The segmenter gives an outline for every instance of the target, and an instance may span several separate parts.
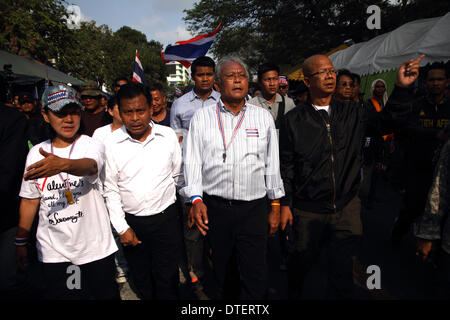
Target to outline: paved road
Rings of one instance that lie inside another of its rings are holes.
[[[390,234],[393,223],[400,206],[400,195],[386,183],[381,183],[378,187],[376,197],[378,201],[370,211],[364,209],[361,214],[364,228],[364,234],[361,247],[357,259],[357,266],[355,270],[356,299],[363,300],[391,300],[432,299],[437,279],[435,270],[428,264],[422,262],[415,256],[415,240],[411,232],[407,236],[399,247],[393,248],[390,241]],[[268,296],[270,300],[284,300],[288,297],[286,293],[287,283],[285,271],[281,270],[279,265],[280,255],[279,248],[274,247],[269,258],[269,289]],[[325,300],[326,274],[326,256],[323,255],[308,277],[304,292],[304,299]],[[31,268],[30,272],[26,276],[29,280],[25,286],[17,289],[17,298],[23,297],[34,300],[40,297],[35,288],[39,287],[40,278],[39,268]],[[366,281],[367,276],[366,269],[368,265],[376,265],[380,267],[381,273],[381,290],[367,290]],[[121,286],[121,295],[123,300],[136,300],[137,298],[129,283],[125,283]],[[198,299],[186,284],[180,284],[180,296],[182,300],[193,300]]]
[[[436,281],[436,273],[431,266],[420,261],[415,254],[415,239],[410,231],[399,247],[392,247],[390,240],[391,229],[401,204],[401,197],[387,182],[381,181],[376,192],[376,202],[371,210],[362,210],[361,214],[364,231],[361,247],[358,254],[354,273],[355,275],[356,295],[355,299],[362,300],[393,300],[432,299]],[[269,260],[269,300],[283,300],[287,298],[286,290],[287,282],[285,271],[280,269],[278,261],[280,253],[279,249],[275,248]],[[305,299],[325,300],[326,276],[326,257],[324,253],[309,275],[303,295]],[[369,265],[379,266],[381,273],[381,289],[369,290],[366,285],[368,275],[366,271]],[[127,284],[122,287],[121,293],[124,300],[138,299]],[[180,295],[183,300],[197,299],[189,290],[186,285],[180,285]]]

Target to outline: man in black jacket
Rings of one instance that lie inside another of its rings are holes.
[[[16,269],[15,254],[14,237],[17,227],[19,215],[19,207],[20,199],[18,195],[20,190],[28,149],[27,142],[27,120],[21,112],[15,109],[5,106],[0,101],[0,202],[2,207],[0,215],[0,260],[2,265],[0,275],[0,297],[6,297],[13,298],[18,285],[17,268]]]
[[[440,147],[448,138],[444,133],[444,129],[448,125],[450,118],[450,100],[445,97],[445,90],[449,77],[444,63],[435,63],[426,69],[425,82],[427,95],[413,103],[412,111],[407,120],[406,124],[400,127],[396,135],[405,151],[406,182],[405,180],[406,192],[404,198],[404,205],[394,226],[392,233],[393,244],[398,244],[402,238],[410,229],[411,223],[424,212],[427,195],[432,183],[435,165],[433,159],[437,159],[435,153],[439,151]]]
[[[280,151],[281,173],[284,184],[286,195],[282,201],[281,220],[282,230],[289,222],[293,231],[293,249],[288,259],[289,295],[290,299],[299,299],[301,295],[304,281],[309,270],[320,252],[324,239],[329,245],[328,296],[334,298],[351,298],[353,290],[353,258],[358,241],[362,233],[360,214],[361,203],[357,195],[360,179],[362,145],[364,134],[378,134],[391,130],[398,118],[405,117],[410,110],[408,87],[418,77],[419,63],[423,57],[405,62],[400,68],[397,76],[396,87],[386,107],[379,113],[372,112],[354,101],[348,102],[337,101],[332,98],[336,85],[336,72],[330,59],[324,55],[315,55],[305,60],[304,67],[305,83],[310,91],[310,100],[286,114],[280,133]]]

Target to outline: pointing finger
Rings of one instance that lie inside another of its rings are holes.
[[[425,54],[420,55],[422,56],[418,56],[420,57],[416,59],[416,62],[419,63],[420,63],[420,62],[425,56]]]

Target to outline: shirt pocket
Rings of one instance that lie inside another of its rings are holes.
[[[247,150],[247,154],[250,155],[255,156],[258,158],[264,158],[264,156],[267,146],[267,137],[260,134],[258,136],[254,135],[247,135],[246,140]]]

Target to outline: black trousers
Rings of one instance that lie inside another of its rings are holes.
[[[137,237],[142,243],[135,246],[128,246],[124,247],[124,251],[128,264],[130,275],[138,297],[143,300],[150,300],[154,299],[165,300],[178,300],[178,284],[179,280],[178,265],[181,258],[181,250],[182,246],[181,237],[181,231],[179,225],[179,216],[175,205],[173,204],[161,213],[154,215],[143,217],[138,217],[130,214],[126,214],[126,220],[128,224],[134,231]]]
[[[266,197],[251,201],[242,201],[228,200],[218,197],[205,194],[203,200],[207,208],[209,229],[205,238],[208,253],[211,259],[212,267],[214,292],[208,292],[208,296],[214,299],[223,299],[225,280],[228,274],[233,274],[232,267],[233,255],[235,255],[238,267],[241,286],[241,299],[248,300],[265,299],[267,287],[267,269],[266,252],[267,244],[269,203]]]
[[[404,196],[403,203],[404,207],[400,210],[396,225],[397,230],[401,233],[407,233],[409,230],[413,222],[423,213],[426,203],[427,198],[433,179],[433,171],[425,172],[418,171],[409,175],[407,178],[406,192]]]
[[[120,292],[117,284],[115,280],[115,270],[114,254],[105,258],[82,265],[74,266],[70,262],[60,263],[42,263],[43,274],[46,288],[46,299],[53,300],[120,300]]]
[[[293,249],[288,258],[288,283],[289,299],[301,299],[304,284],[309,271],[320,256],[322,248],[327,244],[328,250],[328,271],[327,298],[334,299],[351,299],[353,295],[353,261],[362,233],[362,225],[360,216],[361,202],[358,197],[354,197],[346,207],[334,214],[322,214],[293,209]]]

